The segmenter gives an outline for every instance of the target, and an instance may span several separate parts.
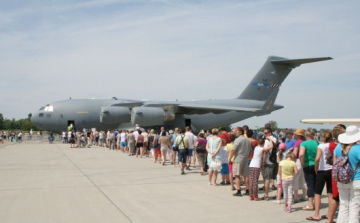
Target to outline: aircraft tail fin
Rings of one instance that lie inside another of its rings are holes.
[[[275,56],[271,56],[267,58],[265,63],[252,80],[240,95],[237,99],[246,99],[253,100],[266,101],[275,91],[279,89],[281,85],[292,69],[296,68],[302,64],[321,61],[333,59],[329,57],[312,58],[296,59],[289,59]]]

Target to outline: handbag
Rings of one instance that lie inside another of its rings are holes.
[[[219,172],[220,170],[221,172],[222,167],[222,163],[221,159],[215,157],[215,159],[211,160],[210,168]],[[210,151],[213,152],[214,152],[212,147],[213,147],[212,143],[212,139],[209,140],[210,147]]]
[[[174,151],[179,151],[179,146],[175,144],[173,148]],[[175,135],[175,134],[174,133],[174,135]]]
[[[199,146],[199,144],[196,148],[196,152],[198,153],[202,153],[206,152],[206,147],[202,145]]]

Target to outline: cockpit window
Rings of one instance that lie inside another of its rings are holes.
[[[53,112],[53,106],[51,105],[47,105],[44,109],[44,111],[51,112]]]
[[[44,110],[45,107],[41,107],[39,110],[42,111],[40,110]]]

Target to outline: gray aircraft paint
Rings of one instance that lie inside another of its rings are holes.
[[[270,56],[262,67],[249,84],[238,97],[234,99],[216,100],[186,101],[147,101],[120,99],[78,99],[59,101],[49,104],[53,107],[53,111],[38,110],[32,117],[32,122],[40,128],[49,131],[60,132],[66,129],[68,125],[68,121],[74,121],[74,124],[77,129],[88,128],[95,128],[100,130],[115,129],[134,129],[134,124],[123,115],[123,122],[105,124],[100,122],[101,107],[105,112],[108,108],[119,107],[125,107],[129,108],[129,114],[136,107],[153,107],[166,108],[170,106],[175,113],[175,117],[173,121],[152,126],[143,126],[141,127],[155,128],[161,125],[168,129],[178,127],[185,127],[185,119],[191,120],[191,126],[195,132],[201,129],[208,129],[214,127],[225,126],[255,116],[260,116],[269,114],[273,111],[283,108],[283,106],[274,104],[281,85],[292,69],[301,65],[301,64],[333,59],[329,57],[300,59],[291,60],[282,57]]]

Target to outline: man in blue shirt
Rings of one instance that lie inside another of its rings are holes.
[[[294,146],[296,141],[297,140],[293,139],[293,132],[291,130],[287,130],[285,131],[286,137],[285,143],[286,145],[286,150],[293,149]]]

